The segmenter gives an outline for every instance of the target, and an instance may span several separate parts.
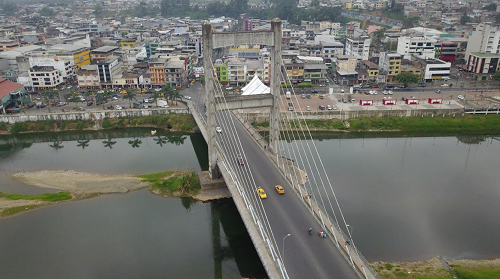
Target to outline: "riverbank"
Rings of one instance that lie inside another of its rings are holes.
[[[413,279],[451,279],[455,278],[462,279],[487,279],[500,278],[500,259],[488,260],[448,260],[443,263],[441,259],[437,257],[435,257],[427,261],[413,262],[372,262],[371,265],[377,271],[381,278],[386,279],[398,279],[402,278]],[[448,269],[444,266],[448,264],[450,268]]]
[[[443,117],[438,116],[434,117],[367,117],[355,118],[343,121],[336,119],[322,119],[306,120],[308,128],[312,131],[327,131],[350,132],[400,132],[423,133],[436,133],[471,134],[500,133],[500,115],[493,114],[491,115],[472,115],[467,114],[454,117],[447,116]],[[253,122],[252,125],[257,129],[261,131],[267,131],[269,127],[269,122]]]
[[[8,124],[0,121],[0,134],[40,133],[47,132],[76,131],[131,128],[143,127],[163,129],[174,132],[183,132],[190,133],[197,132],[198,128],[193,118],[190,114],[180,114],[172,113],[169,114],[133,117],[107,118],[100,120],[63,120],[59,121],[53,120],[30,121]]]
[[[85,199],[94,197],[102,194],[125,193],[148,187],[152,193],[168,197],[187,197],[202,201],[207,201],[220,198],[226,198],[227,194],[223,191],[211,190],[201,190],[200,182],[196,173],[185,171],[173,171],[148,174],[136,176],[128,174],[114,175],[107,175],[95,173],[81,172],[73,170],[41,170],[43,171],[25,172],[16,172],[7,177],[13,180],[18,181],[31,186],[61,191],[70,193],[71,196],[64,200],[34,199],[28,196],[14,195],[0,195],[0,217],[11,215],[46,205],[53,204],[64,201]]]

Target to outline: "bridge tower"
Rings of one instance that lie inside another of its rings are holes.
[[[272,104],[270,108],[270,121],[269,144],[269,149],[274,153],[278,153],[279,127],[279,102],[281,83],[281,56],[282,34],[282,22],[277,18],[271,22],[271,31],[239,32],[213,32],[212,27],[208,22],[204,23],[202,28],[203,36],[203,59],[205,75],[205,81],[207,120],[207,125],[209,164],[209,173],[212,179],[220,177],[217,165],[216,133],[215,128],[216,127],[215,118],[216,109],[214,84],[215,80],[214,69],[212,66],[212,57],[213,49],[221,48],[231,46],[237,46],[242,44],[257,45],[265,45],[271,49],[271,84]]]

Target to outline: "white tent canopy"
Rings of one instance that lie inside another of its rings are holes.
[[[270,88],[267,86],[255,75],[253,79],[244,87],[242,89],[242,95],[249,95],[266,94],[270,94]]]

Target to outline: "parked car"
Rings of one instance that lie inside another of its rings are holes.
[[[321,110],[325,110],[325,106],[323,105],[319,105],[319,109]]]
[[[62,112],[69,112],[69,110],[64,108],[63,107]]]
[[[365,84],[367,85],[363,85],[362,88],[371,88],[371,85],[369,84]]]
[[[306,95],[305,94],[301,94],[301,98],[304,99],[306,98]]]
[[[59,102],[52,102],[51,105],[52,106],[54,107],[59,106]]]
[[[314,93],[318,93],[318,91],[317,91],[313,89],[314,90],[311,90],[312,95]]]
[[[184,96],[185,99],[189,100],[193,99],[189,96]]]
[[[327,105],[327,110],[333,110],[333,107],[331,105]]]
[[[306,111],[311,111],[311,107],[310,106],[306,106]]]
[[[324,98],[324,95],[321,94],[320,96],[319,94],[319,98],[322,99]]]
[[[371,87],[374,88],[379,88],[379,85],[377,84],[375,84]]]
[[[444,87],[448,87],[451,85],[447,84],[442,84],[439,86]]]
[[[115,105],[114,108],[118,110],[122,110],[123,108],[123,107],[119,105]]]
[[[87,104],[87,106],[92,106],[93,105],[93,101],[88,101]]]
[[[307,94],[306,97],[307,99],[311,99],[311,95],[309,94]]]
[[[462,95],[458,95],[457,97],[459,98],[457,99],[464,100],[464,96]]]

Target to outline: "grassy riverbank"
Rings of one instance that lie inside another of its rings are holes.
[[[453,133],[457,134],[470,133],[500,133],[500,115],[463,115],[465,116],[447,117],[404,117],[400,118],[390,117],[378,117],[366,118],[368,117],[350,119],[345,121],[346,125],[340,120],[336,119],[322,119],[306,120],[309,129],[315,131],[334,131],[357,132],[372,132],[391,131],[423,133]],[[260,130],[266,130],[270,127],[268,122],[255,122],[251,125]],[[298,123],[292,123],[292,128],[298,128]]]
[[[500,278],[500,259],[492,260],[452,260],[448,262],[452,270],[447,270],[443,265],[439,259],[436,257],[427,261],[419,262],[377,262],[371,263],[376,272],[384,279],[451,279],[455,278],[462,279],[487,279]],[[455,273],[457,277],[453,277]]]
[[[169,171],[167,172],[163,172],[147,174],[138,176],[139,178],[143,178],[142,182],[146,182],[151,183],[150,187],[151,191],[157,194],[165,195],[170,196],[191,196],[197,193],[201,189],[201,185],[198,177],[196,173],[190,172]]]
[[[36,195],[29,195],[11,194],[7,194],[0,192],[0,198],[5,198],[13,200],[36,200],[50,202],[56,202],[66,200],[68,200],[72,198],[71,194],[68,192],[51,193],[47,193]]]
[[[172,131],[185,132],[193,132],[197,130],[197,125],[193,118],[190,114],[176,114],[173,113],[164,115],[122,118],[106,118],[100,124],[93,120],[65,120],[61,121],[49,120],[26,122],[20,122],[13,124],[0,123],[0,133],[11,134],[44,132],[77,131],[99,129],[113,129],[135,127],[146,127],[164,129]]]

